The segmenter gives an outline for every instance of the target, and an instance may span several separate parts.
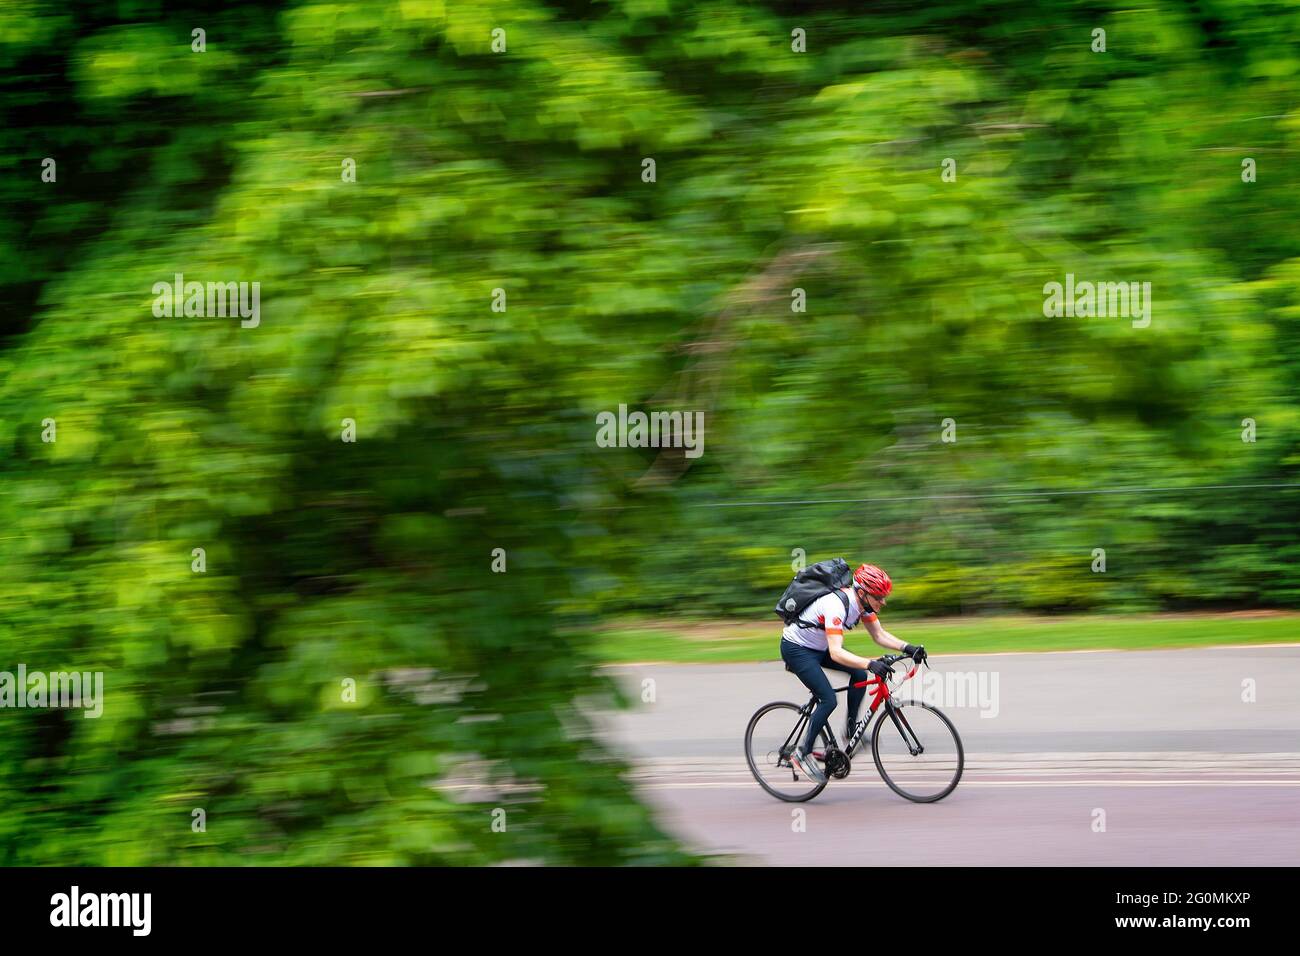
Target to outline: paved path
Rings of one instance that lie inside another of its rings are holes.
[[[1300,865],[1300,646],[1239,649],[952,656],[939,659],[923,693],[953,718],[967,750],[966,773],[956,793],[936,805],[913,805],[884,788],[867,752],[855,759],[853,772],[807,804],[783,804],[764,794],[750,776],[740,748],[747,719],[760,704],[773,700],[805,701],[807,692],[777,662],[752,665],[640,665],[610,668],[633,698],[653,697],[631,712],[599,717],[606,736],[634,760],[637,785],[668,827],[701,849],[767,864],[867,864],[883,858],[902,865],[971,864],[1097,865]],[[840,727],[844,703],[831,719]]]

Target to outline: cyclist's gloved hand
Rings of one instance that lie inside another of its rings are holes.
[[[904,644],[903,654],[910,657],[917,664],[927,662],[928,658],[924,647],[919,645]]]
[[[879,660],[871,660],[868,665],[868,670],[879,678],[887,680],[892,676],[892,669]]]

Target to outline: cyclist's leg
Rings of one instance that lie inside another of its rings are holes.
[[[835,662],[826,651],[823,655],[820,662],[821,667],[838,671],[850,675],[850,686],[847,692],[847,712],[845,718],[845,738],[851,736],[851,731],[858,719],[860,707],[866,693],[866,688],[853,686],[857,683],[869,679],[870,673],[864,669],[851,667]]]
[[[812,752],[815,740],[837,705],[836,695],[820,664],[821,652],[782,640],[781,645],[782,658],[799,679],[817,698],[818,704],[811,717],[806,738],[801,744],[806,752]]]

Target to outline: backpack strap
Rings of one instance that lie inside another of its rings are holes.
[[[847,620],[850,612],[850,606],[849,601],[842,588],[837,588],[833,590],[825,593],[830,594],[832,593],[838,596],[844,606],[845,614],[845,620]],[[825,630],[824,623],[820,624],[796,618],[792,623],[803,628],[817,630]],[[823,594],[813,600],[818,600],[827,595]]]

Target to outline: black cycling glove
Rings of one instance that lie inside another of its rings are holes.
[[[928,658],[924,647],[919,645],[904,644],[903,654],[910,657],[917,664],[927,662]]]

